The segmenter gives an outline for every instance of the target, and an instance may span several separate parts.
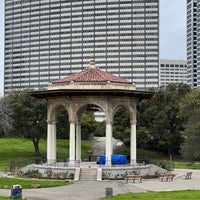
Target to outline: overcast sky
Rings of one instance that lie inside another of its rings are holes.
[[[160,0],[160,59],[186,59],[186,0]],[[3,96],[3,80],[4,72],[3,74],[4,62],[4,0],[0,0],[0,48],[0,96]]]

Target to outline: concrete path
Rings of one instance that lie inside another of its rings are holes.
[[[109,181],[105,182],[87,181],[78,181],[80,182],[76,182],[73,184],[68,186],[56,187],[52,188],[30,189],[26,189],[22,190],[23,199],[24,197],[28,200],[97,200],[106,196],[105,195],[106,188],[112,188],[113,190],[113,195],[134,192],[144,192],[146,191],[141,188],[139,188],[136,186],[128,184],[125,184],[125,181]],[[0,195],[9,196],[11,195],[9,190],[4,189],[6,190],[0,190]]]
[[[105,197],[106,188],[113,188],[113,195],[133,192],[137,192],[160,191],[165,191],[180,190],[195,189],[200,190],[200,170],[175,170],[176,178],[171,182],[162,182],[158,179],[145,180],[141,183],[138,182],[134,183],[130,183],[126,184],[125,181],[113,181],[91,182],[87,181],[83,182],[80,181],[75,183],[72,185],[53,188],[29,189],[24,189],[22,193],[24,198],[28,200],[98,200],[101,198]],[[184,174],[189,171],[193,171],[192,178],[193,179],[187,180],[184,179]],[[0,195],[10,196],[10,190],[6,189],[0,189]]]
[[[172,172],[176,174],[174,181],[164,182],[162,182],[156,179],[154,180],[146,180],[141,184],[141,188],[148,191],[165,191],[184,190],[189,190],[187,189],[196,190],[200,190],[200,170],[192,170],[183,169],[179,169]],[[186,180],[184,175],[190,171],[192,171],[192,179],[190,179]]]
[[[98,156],[104,154],[105,154],[106,144],[106,137],[99,137],[95,139],[94,139],[93,154],[94,156]],[[115,151],[118,147],[117,144],[118,144],[120,140],[118,139],[112,138],[112,148],[114,153]]]

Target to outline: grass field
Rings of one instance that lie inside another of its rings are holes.
[[[8,200],[10,198],[6,197],[0,196],[0,200]]]
[[[32,179],[16,178],[2,178],[1,176],[0,181],[0,189],[2,189],[5,187],[3,186],[8,186],[9,190],[10,189],[12,185],[21,185],[23,189],[28,189],[32,188],[32,185],[35,184],[40,184],[41,186],[41,188],[53,187],[66,185],[73,184],[69,182],[50,180],[40,180]]]
[[[0,171],[9,171],[10,162],[15,162],[27,159],[34,157],[34,149],[32,141],[28,139],[18,138],[0,138]],[[68,151],[69,153],[69,141],[67,140],[61,140],[57,139],[57,159],[60,160],[66,160],[69,156]],[[88,151],[91,147],[91,142],[82,140],[82,158],[83,160],[87,157]],[[39,145],[40,151],[42,155],[42,156],[46,158],[47,141],[43,139],[41,139]]]
[[[101,200],[199,200],[200,198],[200,191],[192,190],[186,190],[184,191],[179,191],[161,192],[157,192],[139,193],[135,193],[123,195],[119,195],[111,197],[104,198]]]
[[[198,162],[191,163],[179,162],[175,162],[175,168],[184,169],[198,169],[199,171],[200,167],[200,163]]]
[[[35,184],[40,184],[41,188],[54,187],[60,186],[64,186],[69,185],[74,183],[72,182],[67,182],[55,180],[38,180],[34,179],[32,180],[20,178],[2,178],[1,176],[0,181],[0,189],[4,188],[5,186],[9,188],[7,189],[11,189],[11,186],[14,185],[21,185],[23,189],[28,189],[32,188],[32,185]],[[13,199],[9,197],[1,196],[0,195],[0,200],[4,200]],[[21,198],[14,198],[14,199],[19,200],[21,200]]]
[[[19,138],[0,138],[0,171],[9,171],[10,161],[15,162],[33,157],[34,157],[34,148],[31,140],[27,139]],[[141,149],[137,149],[137,157],[140,158],[149,158],[153,163],[157,164],[165,159],[166,159],[169,165],[169,161],[168,156],[158,152],[149,151]],[[62,161],[66,160],[69,156],[69,141],[67,140],[63,140],[57,139],[57,159]],[[199,169],[200,169],[200,163],[185,163],[180,161],[180,159],[174,159],[173,162],[174,163],[173,167],[178,168]],[[82,156],[82,160],[86,159],[88,154],[88,150],[91,149],[91,142],[89,141],[82,140],[82,150],[81,148]],[[40,151],[43,157],[46,158],[47,141],[45,139],[41,139],[39,145]],[[130,153],[125,149],[121,149],[121,150],[122,151],[117,153],[128,155]]]

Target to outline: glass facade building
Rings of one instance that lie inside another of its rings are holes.
[[[19,90],[27,88],[37,89],[46,88],[47,83],[82,70],[89,66],[91,54],[95,56],[96,66],[103,70],[131,81],[136,82],[137,89],[144,89],[152,87],[158,87],[159,83],[159,0],[5,0],[5,59],[4,82],[4,93],[7,94],[14,90]]]

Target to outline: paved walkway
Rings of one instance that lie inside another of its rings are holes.
[[[98,200],[101,198],[105,197],[105,192],[106,188],[113,188],[113,195],[133,192],[137,192],[160,191],[167,191],[178,190],[195,189],[200,190],[200,170],[175,170],[176,178],[171,182],[162,182],[158,179],[145,180],[141,183],[138,182],[134,183],[130,183],[126,184],[125,181],[109,181],[95,182],[83,181],[85,182],[80,181],[68,186],[65,186],[53,188],[29,189],[24,189],[22,193],[24,198],[28,200],[69,200]],[[189,180],[185,180],[183,175],[189,171],[193,171],[192,177],[193,178]],[[0,195],[10,196],[10,190],[6,189],[0,189]]]

